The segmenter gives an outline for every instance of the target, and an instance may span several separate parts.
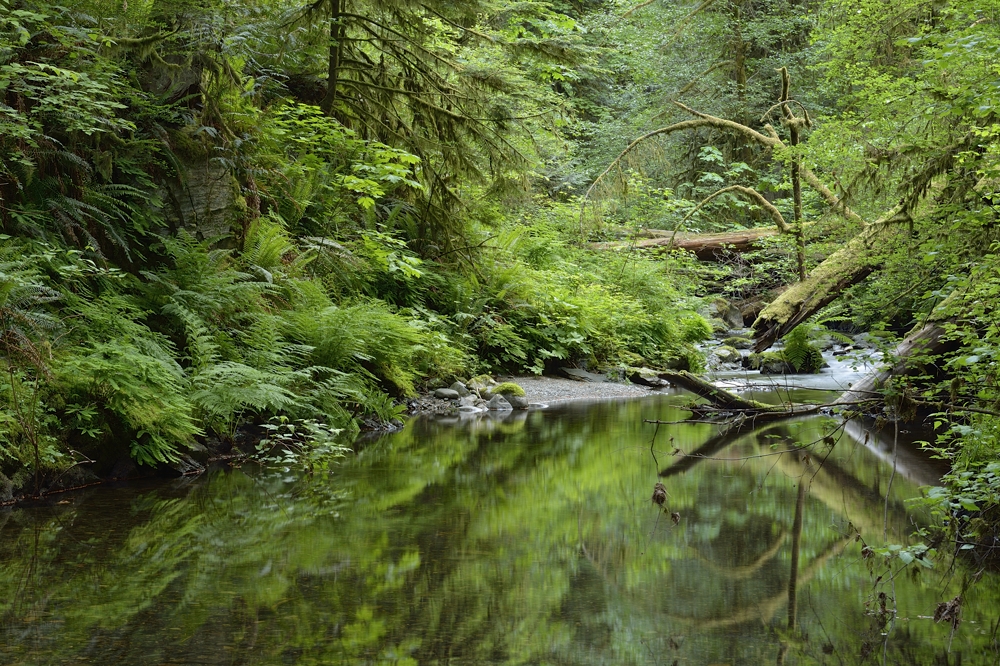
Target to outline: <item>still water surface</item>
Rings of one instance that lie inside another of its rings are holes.
[[[649,447],[655,429],[643,419],[681,420],[684,395],[667,394],[640,400],[579,404],[494,418],[412,421],[402,432],[363,442],[329,477],[303,477],[283,470],[221,469],[167,484],[98,489],[64,498],[68,504],[0,511],[0,663],[5,664],[821,664],[862,663],[937,664],[996,663],[992,646],[1000,588],[989,575],[965,594],[964,621],[951,638],[951,626],[932,623],[935,605],[961,592],[962,578],[941,561],[930,571],[912,565],[891,580],[877,558],[863,559],[855,530],[872,546],[914,543],[910,533],[927,519],[909,500],[940,471],[905,446],[907,433],[900,434],[896,474],[892,469],[892,433],[872,434],[859,425],[839,429],[831,417],[813,417],[722,437],[713,424],[660,425],[653,459]],[[649,500],[658,478],[667,486],[669,512],[660,512]],[[899,613],[884,629],[878,618],[881,592]],[[717,460],[671,457],[673,450],[704,452]],[[777,451],[815,442],[807,451],[777,455]]]

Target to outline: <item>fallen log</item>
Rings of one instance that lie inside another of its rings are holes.
[[[875,369],[839,397],[836,403],[862,403],[870,401],[881,401],[882,397],[880,392],[893,377],[900,377],[922,370],[928,355],[935,356],[954,347],[956,342],[945,337],[947,323],[954,320],[951,309],[958,299],[958,291],[954,293],[940,303],[924,321],[913,328],[896,347],[891,357],[892,362]]]
[[[756,249],[758,241],[764,238],[776,236],[782,232],[776,227],[762,227],[751,229],[722,233],[698,234],[683,232],[665,232],[666,236],[641,239],[633,242],[625,241],[594,243],[590,244],[591,248],[596,250],[641,249],[660,248],[666,251],[677,249],[685,250],[693,253],[702,261],[715,261],[728,252],[744,252]],[[645,233],[653,234],[653,229]]]
[[[814,410],[812,405],[791,406],[773,405],[743,398],[718,387],[707,381],[702,379],[687,371],[665,371],[659,373],[659,377],[710,401],[713,406],[721,410],[727,410],[736,411],[751,417],[758,418],[766,414],[774,414],[784,417],[807,413]]]
[[[776,341],[840,296],[844,290],[864,279],[881,264],[881,254],[874,246],[883,245],[886,238],[895,235],[896,227],[883,224],[876,224],[868,227],[839,250],[831,255],[808,274],[807,278],[791,286],[769,305],[762,310],[753,325],[755,342],[754,351],[759,353],[771,347]]]

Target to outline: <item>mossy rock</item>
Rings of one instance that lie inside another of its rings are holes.
[[[753,345],[753,341],[751,338],[743,336],[733,336],[722,340],[722,345],[728,346],[737,349],[750,349]]]
[[[731,327],[727,323],[721,319],[717,318],[712,318],[707,321],[711,326],[714,332],[717,333],[725,332],[729,331]]]
[[[492,387],[490,392],[495,395],[496,394],[505,395],[503,396],[511,395],[519,397],[525,396],[525,390],[517,384],[513,382],[505,382],[493,387]]]
[[[714,352],[717,358],[721,361],[727,363],[737,362],[742,358],[739,350],[732,346],[723,344],[716,348]]]

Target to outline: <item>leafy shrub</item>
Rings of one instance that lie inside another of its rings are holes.
[[[101,416],[93,426],[92,438],[100,445],[113,446],[121,437],[128,441],[132,457],[144,465],[176,460],[185,446],[201,433],[194,416],[192,403],[186,396],[186,384],[183,372],[177,364],[153,357],[126,343],[96,343],[73,352],[56,366],[55,386],[65,397],[67,404],[89,405]]]

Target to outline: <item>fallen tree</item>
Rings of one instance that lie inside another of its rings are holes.
[[[837,400],[839,404],[881,401],[882,397],[881,391],[893,377],[901,377],[923,371],[928,357],[936,356],[954,347],[956,343],[946,335],[948,323],[956,321],[952,311],[959,294],[955,292],[937,306],[925,320],[913,328],[896,347],[891,357],[891,362],[877,368],[856,383]]]
[[[845,289],[860,282],[880,266],[882,259],[881,250],[887,241],[899,231],[897,223],[910,218],[901,215],[898,208],[877,222],[867,226],[841,249],[831,255],[808,274],[806,279],[792,285],[776,299],[762,310],[753,325],[755,342],[754,351],[761,352],[767,349],[783,336],[838,298]]]
[[[702,261],[714,261],[728,252],[744,252],[756,249],[761,239],[779,235],[782,231],[776,227],[761,227],[750,229],[722,233],[700,234],[685,232],[663,232],[666,236],[627,241],[592,243],[589,247],[596,250],[641,249],[661,248],[665,251],[676,249],[685,250],[693,253]]]

